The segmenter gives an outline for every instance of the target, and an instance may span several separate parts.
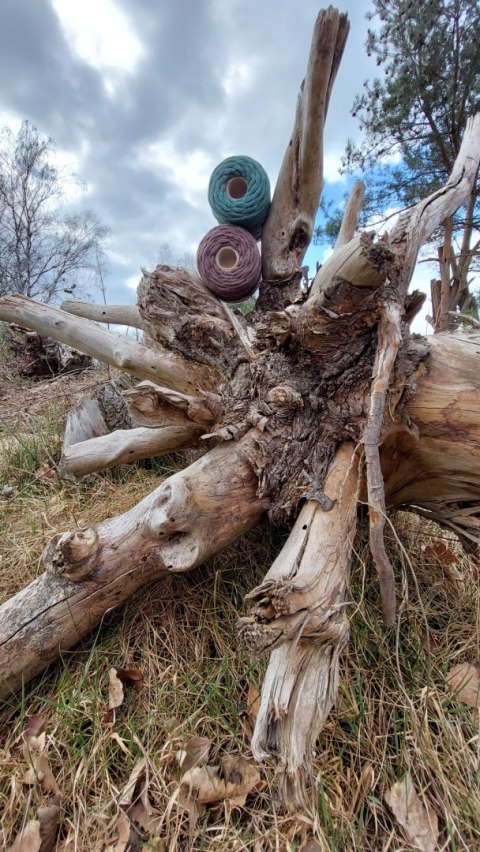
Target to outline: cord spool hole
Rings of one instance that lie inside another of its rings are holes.
[[[246,179],[240,176],[236,176],[228,180],[226,187],[227,193],[231,199],[238,199],[243,198],[246,194],[248,189],[248,185]]]
[[[231,271],[236,268],[239,261],[239,254],[232,246],[225,246],[218,251],[216,257],[216,263],[223,271]]]

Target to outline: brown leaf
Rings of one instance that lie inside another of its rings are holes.
[[[26,771],[22,779],[22,783],[26,786],[34,786],[39,783],[45,792],[50,792],[60,797],[61,791],[56,781],[47,758],[44,754],[38,754],[32,753],[29,759],[30,766]]]
[[[105,852],[126,852],[129,846],[130,832],[130,821],[127,815],[123,811],[119,811],[115,825],[115,829],[117,836],[115,843],[107,846]]]
[[[11,847],[9,847],[8,852],[40,852],[42,841],[40,830],[41,826],[39,820],[30,820],[20,831]]]
[[[20,748],[25,741],[32,737],[38,737],[44,730],[46,720],[46,716],[42,715],[26,715],[24,719],[24,728],[21,734],[15,741],[13,747],[16,748]]]
[[[124,689],[122,680],[118,676],[116,667],[109,670],[109,709],[115,710],[122,705],[124,698]]]
[[[221,761],[221,769],[213,766],[206,766],[196,767],[186,772],[182,777],[180,784],[198,803],[209,804],[228,799],[234,804],[242,806],[249,792],[260,783],[260,776],[253,762],[242,757],[224,756]]]
[[[110,723],[115,720],[115,711],[122,705],[124,698],[124,687],[129,688],[133,688],[138,692],[142,688],[144,680],[144,676],[139,670],[133,669],[124,669],[120,667],[112,667],[109,671],[109,708],[103,717],[103,722]]]
[[[444,541],[438,539],[438,541],[422,546],[423,553],[443,565],[446,566],[459,563],[459,559],[456,555],[447,545]]]
[[[144,779],[146,770],[146,759],[141,757],[134,765],[127,782],[121,793],[118,801],[121,806],[126,807],[130,805],[133,799],[135,789],[142,780]]]
[[[55,843],[60,821],[60,807],[58,803],[52,803],[44,807],[38,809],[37,815],[40,825],[40,829],[41,843],[40,852],[52,852],[55,848]]]
[[[476,708],[480,706],[480,662],[473,663],[461,663],[456,665],[451,668],[446,677],[446,681],[448,685],[455,693],[458,699],[470,707]]]
[[[124,669],[119,667],[115,667],[116,673],[118,678],[122,683],[126,687],[134,688],[137,692],[141,690],[144,682],[144,675],[140,670],[134,669]]]
[[[150,807],[148,810],[143,801],[138,800],[128,808],[128,815],[132,823],[140,829],[141,833],[149,838],[153,837],[162,819],[162,813]]]
[[[186,743],[184,748],[177,753],[177,758],[180,767],[184,773],[196,766],[202,765],[207,763],[212,743],[210,739],[204,737],[192,736]]]
[[[394,783],[384,797],[387,804],[392,811],[397,821],[405,832],[409,842],[423,852],[436,852],[439,834],[437,814],[426,799],[421,800],[415,790],[411,777],[408,773],[402,781]]]
[[[261,697],[259,691],[254,685],[250,684],[249,687],[247,697],[247,710],[250,715],[256,720],[259,712],[260,706]]]

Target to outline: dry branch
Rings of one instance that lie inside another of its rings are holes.
[[[217,447],[185,470],[169,478],[156,490],[127,512],[89,528],[55,536],[45,550],[42,561],[45,573],[0,607],[0,697],[6,698],[94,628],[107,611],[123,603],[140,588],[168,572],[176,573],[188,571],[222,549],[257,523],[269,500],[256,497],[257,480],[247,457],[256,438],[253,430],[241,442]]]
[[[141,317],[137,305],[109,305],[97,304],[81,300],[66,300],[60,306],[61,310],[71,314],[101,323],[123,325],[144,330],[146,326]]]
[[[174,423],[157,428],[140,427],[127,430],[119,430],[65,447],[61,457],[60,468],[77,477],[139,460],[157,456],[192,446],[197,443],[199,437],[203,430],[201,426],[194,424],[186,419],[182,426],[175,417]]]
[[[331,91],[342,56],[349,28],[347,16],[338,12],[334,7],[319,12],[315,25],[305,79],[299,93],[293,132],[286,151],[277,182],[269,215],[262,234],[262,273],[264,281],[284,282],[289,281],[299,273],[302,260],[310,242],[323,184],[323,130]]]
[[[336,250],[353,239],[358,223],[363,204],[365,192],[365,184],[361,181],[356,181],[352,188],[347,203],[335,245]]]
[[[187,393],[195,394],[205,378],[205,371],[175,353],[164,351],[160,354],[126,336],[115,334],[102,328],[90,320],[71,316],[60,310],[34,301],[21,296],[7,296],[0,300],[0,319],[29,327],[41,334],[45,334],[115,367],[125,370],[142,379],[151,379]]]

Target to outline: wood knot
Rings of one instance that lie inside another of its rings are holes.
[[[80,582],[90,577],[95,572],[96,562],[92,558],[97,552],[99,539],[97,531],[93,528],[63,534],[53,539],[45,552],[43,560],[46,570],[51,573],[66,577],[73,582]]]

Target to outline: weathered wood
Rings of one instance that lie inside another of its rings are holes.
[[[83,399],[67,413],[62,452],[71,445],[104,435],[116,429],[130,429],[132,424],[127,405],[122,394],[126,389],[131,387],[135,379],[126,373],[121,373],[95,390],[92,395]]]
[[[300,513],[287,542],[260,586],[246,597],[253,613],[240,621],[240,634],[255,651],[272,651],[262,690],[261,703],[252,743],[252,749],[256,760],[273,760],[277,770],[282,800],[293,809],[304,804],[305,785],[311,766],[311,757],[317,738],[336,699],[339,675],[339,657],[348,640],[349,622],[346,613],[349,566],[356,524],[356,512],[360,473],[359,459],[353,444],[346,444],[339,449],[331,466],[324,486],[326,495],[333,501],[328,512],[313,501],[306,503]]]
[[[216,394],[204,392],[201,396],[195,397],[175,391],[155,384],[149,381],[144,381],[132,388],[125,390],[123,396],[129,409],[131,418],[136,425],[155,427],[166,425],[171,425],[176,421],[183,424],[186,420],[200,425],[211,424],[217,414],[221,409],[221,400]]]
[[[126,430],[118,430],[65,447],[60,462],[61,469],[78,477],[124,464],[129,464],[138,460],[161,455],[195,445],[203,430],[201,426],[186,419],[182,426],[176,418],[170,425],[165,424],[158,428],[139,427]]]
[[[349,28],[347,16],[338,12],[334,7],[319,12],[315,25],[305,79],[300,89],[293,132],[285,153],[273,197],[270,211],[262,233],[262,275],[265,282],[287,283],[300,273],[302,261],[311,239],[323,183],[323,130],[332,88],[342,56]]]
[[[147,326],[142,319],[137,305],[108,305],[92,303],[87,301],[79,300],[66,300],[60,304],[61,310],[71,314],[101,323],[122,325],[139,329],[143,329]]]
[[[387,507],[404,507],[423,510],[432,518],[478,542],[480,538],[480,427],[479,423],[480,399],[480,335],[477,331],[459,335],[441,334],[427,338],[428,356],[410,380],[405,409],[410,428],[397,417],[391,418],[385,423],[381,454]]]
[[[335,245],[336,250],[353,239],[356,230],[358,226],[359,217],[363,206],[365,191],[365,185],[361,180],[354,183],[350,192]]]
[[[256,438],[254,429],[243,441],[217,447],[183,471],[172,476],[138,504],[125,513],[89,528],[55,536],[45,550],[42,561],[45,573],[0,607],[0,697],[6,698],[94,628],[105,612],[127,600],[135,591],[166,573],[188,571],[222,549],[257,523],[268,504],[268,499],[256,497],[257,479],[247,457]]]
[[[116,334],[102,328],[92,321],[78,317],[74,318],[60,310],[44,304],[38,303],[21,296],[6,296],[0,300],[0,320],[25,325],[41,334],[46,334],[85,353],[126,371],[142,379],[151,379],[178,390],[195,395],[197,389],[205,379],[205,371],[197,365],[188,362],[178,354],[166,351],[161,353],[155,352],[127,336]]]

